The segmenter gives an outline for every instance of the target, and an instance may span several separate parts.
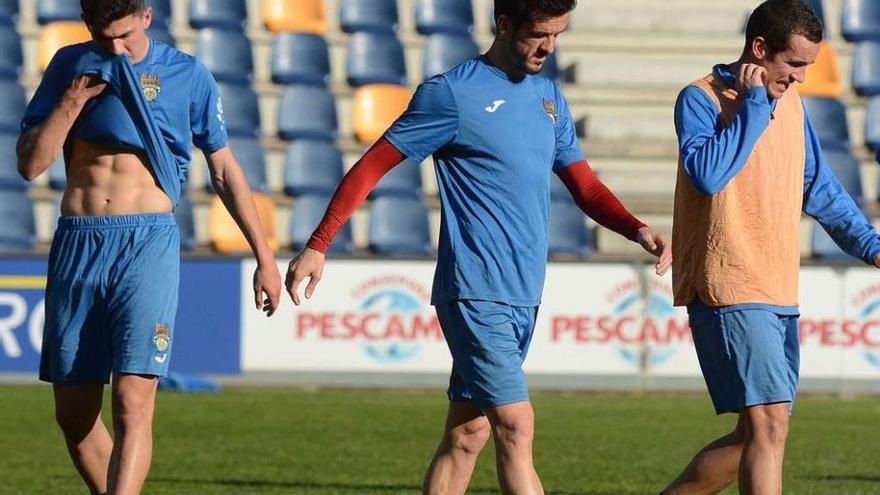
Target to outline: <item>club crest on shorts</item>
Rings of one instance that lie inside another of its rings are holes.
[[[148,75],[142,72],[140,79],[141,84],[144,95],[149,102],[154,101],[160,92],[161,88],[160,82],[158,74]]]
[[[557,113],[555,103],[551,100],[543,100],[543,106],[545,111],[548,115],[552,121],[554,125],[557,123]]]
[[[164,352],[168,349],[170,341],[170,335],[169,326],[166,324],[156,324],[155,327],[153,340],[156,347],[159,352]]]

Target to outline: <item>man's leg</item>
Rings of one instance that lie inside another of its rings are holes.
[[[107,471],[114,443],[101,419],[101,411],[103,392],[103,384],[68,385],[56,384],[53,387],[55,402],[55,416],[64,436],[68,451],[78,471],[92,494],[107,494]]]
[[[503,493],[509,495],[540,495],[544,493],[540,480],[534,468],[532,457],[532,450],[534,434],[534,412],[529,401],[488,408],[486,412],[493,431],[496,450],[496,459],[499,482]]]
[[[747,419],[746,433],[739,473],[739,489],[741,494],[760,495],[778,495],[782,493],[782,473],[784,452],[789,422],[789,402],[753,406],[746,408],[739,414]]]
[[[156,376],[115,373],[113,381],[113,417],[115,440],[110,466],[108,480],[109,493],[116,495],[139,494],[150,468],[152,453],[152,423],[158,380]]]
[[[491,433],[489,421],[472,401],[450,401],[443,437],[425,476],[423,484],[423,495],[441,495],[464,494],[471,478],[476,461]]]
[[[662,495],[693,495],[714,494],[719,492],[733,483],[737,480],[745,436],[746,420],[741,414],[734,431],[712,442],[699,451],[684,470],[667,488],[663,490]]]

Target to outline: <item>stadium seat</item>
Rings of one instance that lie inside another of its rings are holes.
[[[851,196],[861,208],[864,203],[864,197],[861,179],[860,165],[858,161],[848,150],[829,150],[824,152],[826,158],[833,173]]]
[[[560,200],[566,200],[571,201],[572,197],[564,182],[555,174],[553,174],[550,179],[550,194],[551,200],[557,201]]]
[[[411,98],[409,91],[404,86],[390,85],[369,85],[358,88],[354,94],[352,113],[352,120],[353,132],[360,143],[372,143],[381,137],[387,129],[405,110]]]
[[[338,130],[335,96],[324,87],[303,85],[291,85],[284,88],[279,106],[278,134],[283,140],[306,139],[321,139],[333,141],[337,138]]]
[[[378,254],[392,256],[429,256],[432,251],[428,213],[427,209],[422,201],[408,198],[384,197],[377,199],[371,203],[369,222],[369,249]]]
[[[13,79],[17,80],[20,74],[23,61],[21,39],[14,27],[1,25],[0,23],[0,78],[5,79]]]
[[[853,66],[852,85],[857,94],[861,96],[869,96],[880,95],[880,42],[872,42],[861,42],[856,48],[853,60]]]
[[[0,0],[0,25],[13,26],[18,22],[19,12],[19,0]]]
[[[223,83],[218,83],[218,89],[222,103],[225,126],[230,136],[240,136],[259,137],[261,121],[258,96],[250,87]]]
[[[850,260],[855,261],[855,259],[846,254],[834,241],[828,233],[816,222],[813,223],[811,238],[811,250],[813,258],[829,261],[843,261]]]
[[[576,257],[581,258],[590,256],[593,252],[594,242],[592,230],[587,227],[585,215],[573,202],[570,198],[566,200],[551,200],[549,222],[549,246],[548,254],[552,257]]]
[[[408,159],[406,159],[388,172],[380,181],[369,196],[374,199],[382,197],[394,197],[409,198],[421,200],[423,191],[422,186],[422,178],[420,164],[415,163]]]
[[[399,20],[396,0],[341,0],[340,7],[340,26],[343,32],[352,33],[360,31],[379,32],[392,32],[397,29]]]
[[[425,35],[444,32],[470,35],[473,29],[474,22],[472,5],[470,0],[418,0],[416,6],[415,20],[418,33]]]
[[[247,19],[247,15],[246,0],[190,0],[189,5],[189,21],[191,26],[196,29],[211,28],[219,28],[226,29],[243,30]]]
[[[875,0],[845,0],[842,11],[842,24],[841,29],[843,37],[850,42],[875,41],[880,41],[880,4]]]
[[[798,92],[803,96],[814,96],[830,98],[840,98],[843,93],[843,87],[838,64],[837,53],[831,44],[824,40],[820,45],[820,50],[815,63],[807,67],[806,71],[805,82],[798,85]]]
[[[254,192],[263,193],[268,192],[266,166],[265,151],[259,139],[251,137],[243,137],[239,136],[230,138],[228,143],[243,171],[247,182],[250,187]],[[213,186],[211,185],[209,190],[213,192]]]
[[[330,80],[329,48],[326,41],[322,36],[310,33],[291,33],[278,33],[273,40],[272,69],[272,79],[274,83],[283,85],[292,84],[308,84],[327,85]]]
[[[42,25],[62,21],[81,21],[81,17],[80,2],[72,0],[37,0],[37,22]]]
[[[271,32],[305,32],[323,35],[327,33],[327,23],[325,9],[323,0],[263,0],[263,19],[267,30]]]
[[[167,28],[160,26],[153,25],[150,29],[147,30],[147,36],[152,39],[166,44],[175,48],[176,44],[176,40]]]
[[[49,187],[56,191],[62,191],[66,189],[67,183],[66,168],[63,157],[63,153],[59,153],[59,155],[50,167],[48,171],[49,177]]]
[[[195,224],[193,207],[187,193],[184,191],[177,206],[174,211],[180,234],[180,246],[182,251],[190,251],[197,247],[197,242],[195,230]]]
[[[478,46],[469,35],[440,33],[428,36],[424,51],[422,77],[426,79],[438,74],[445,73],[459,64],[481,54]]]
[[[314,230],[322,219],[331,196],[323,195],[307,195],[297,198],[293,205],[290,226],[291,247],[296,250],[302,249],[306,245]],[[330,255],[345,255],[354,253],[354,247],[351,224],[347,221],[339,230],[326,254]]]
[[[68,45],[79,43],[91,40],[91,35],[83,23],[78,21],[67,21],[63,22],[55,22],[45,26],[40,31],[38,55],[40,71],[45,71],[53,56],[59,49]]]
[[[811,122],[817,133],[823,148],[827,150],[836,149],[848,150],[850,141],[847,120],[846,108],[841,101],[833,98],[809,97],[803,97],[803,103]]]
[[[394,33],[380,33],[358,32],[351,36],[347,54],[347,80],[349,85],[356,87],[372,84],[406,84],[406,69],[403,46]]]
[[[16,143],[18,138],[18,134],[8,133],[2,133],[0,136],[0,189],[11,189],[24,190],[28,189],[29,184],[19,175],[17,167]]]
[[[26,106],[24,89],[14,80],[0,80],[0,132],[6,132],[16,134],[20,131],[20,126],[21,120],[24,115]]]
[[[290,196],[315,195],[331,195],[335,190],[343,177],[344,169],[342,153],[331,142],[302,139],[292,142],[288,147],[285,160],[284,193]]]
[[[147,0],[147,6],[152,7],[153,16],[151,28],[164,28],[166,31],[171,24],[172,18],[172,13],[171,0]]]
[[[872,150],[880,152],[880,96],[874,96],[869,102],[867,109],[865,121],[865,142]]]
[[[5,219],[0,224],[0,251],[7,252],[26,251],[32,249],[36,243],[36,229],[32,201],[25,189],[0,189],[0,218]]]
[[[250,41],[243,32],[210,28],[206,28],[199,31],[197,45],[197,57],[201,60],[214,76],[217,81],[245,85],[249,85],[253,75],[253,56]]]
[[[220,253],[250,253],[250,248],[247,241],[234,220],[229,214],[218,196],[214,196],[211,201],[210,209],[209,232],[210,241],[213,248]],[[268,245],[274,252],[279,248],[279,242],[276,221],[275,205],[270,197],[256,192],[253,196]]]

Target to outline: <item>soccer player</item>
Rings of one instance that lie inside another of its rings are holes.
[[[880,242],[876,232],[830,170],[794,83],[804,81],[806,67],[816,60],[824,28],[810,7],[801,0],[768,0],[756,8],[747,23],[745,48],[736,63],[716,65],[711,74],[690,84],[680,93],[675,110],[675,124],[679,140],[680,160],[675,197],[673,237],[673,281],[676,305],[687,306],[696,352],[717,414],[738,413],[736,430],[704,447],[662,494],[669,495],[717,493],[738,479],[740,494],[781,494],[783,457],[791,410],[796,397],[799,370],[798,297],[800,219],[802,210],[817,220],[843,250],[867,263],[880,266]]]
[[[166,375],[175,331],[173,326],[178,300],[179,258],[179,232],[172,212],[181,194],[193,143],[204,151],[217,192],[247,238],[259,263],[253,280],[257,307],[272,315],[281,293],[281,278],[261,228],[250,189],[228,145],[216,83],[206,68],[192,57],[146,37],[153,13],[141,0],[81,0],[82,15],[93,41],[63,48],[54,56],[27,110],[17,148],[19,173],[29,181],[43,173],[63,149],[68,181],[61,205],[62,213],[50,252],[40,379],[53,383],[56,416],[75,466],[92,493],[131,494],[139,493],[151,463],[153,413],[158,377]],[[103,387],[112,374],[113,441],[101,419]]]
[[[671,264],[669,241],[634,218],[592,172],[581,151],[568,106],[557,84],[539,73],[554,49],[559,35],[565,30],[576,0],[495,0],[496,39],[488,52],[420,84],[407,110],[345,176],[306,248],[291,261],[285,284],[295,304],[301,303],[297,287],[308,276],[305,297],[311,297],[324,269],[324,254],[336,233],[384,174],[407,157],[417,164],[434,154],[443,213],[432,299],[454,362],[447,396],[450,401],[444,435],[424,480],[424,493],[437,494],[465,493],[477,456],[492,433],[496,444],[499,482],[505,494],[537,494],[544,493],[532,463],[533,415],[522,367],[532,335],[546,271],[549,197],[551,170],[563,180],[581,209],[601,224],[634,241],[659,258],[655,269],[662,274]]]

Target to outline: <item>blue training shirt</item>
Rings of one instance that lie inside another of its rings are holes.
[[[721,191],[744,167],[754,146],[769,124],[771,114],[777,102],[770,99],[764,87],[754,87],[747,91],[739,111],[729,126],[720,129],[718,121],[719,109],[704,91],[694,86],[689,86],[680,93],[675,110],[675,125],[678,136],[680,153],[684,170],[697,189],[705,194],[714,194]],[[880,240],[875,230],[853,199],[834,175],[823,154],[819,140],[805,109],[804,111],[805,143],[806,149],[803,211],[815,219],[845,252],[870,264],[880,251]],[[798,314],[797,307],[783,307],[761,304],[743,304],[724,308],[731,310],[759,308],[790,315]],[[720,64],[714,67],[713,74],[734,88],[737,78],[728,65]],[[691,312],[703,309],[702,303],[698,302],[688,307]]]
[[[147,55],[143,60],[132,66],[150,113],[161,131],[161,139],[176,163],[176,175],[180,183],[186,181],[193,143],[208,154],[227,146],[227,137],[217,85],[207,68],[195,58],[163,43],[151,39]],[[47,68],[41,83],[29,104],[21,125],[22,133],[43,122],[50,114],[74,79],[84,72],[99,72],[105,81],[113,77],[103,72],[115,67],[119,71],[119,60],[114,66],[114,57],[98,52],[91,41],[66,47],[58,51]],[[101,95],[89,101],[72,128],[69,136],[104,146],[133,148],[148,150],[135,121],[126,106],[124,87],[116,87],[124,81],[118,81]],[[177,199],[166,183],[163,187],[175,203]]]
[[[541,75],[528,75],[521,79],[513,79],[482,56],[463,63],[447,73],[433,77],[419,86],[407,110],[385,134],[386,139],[417,164],[434,154],[442,209],[438,257],[431,304],[440,304],[459,299],[487,300],[521,306],[539,306],[545,276],[548,245],[549,189],[550,174],[584,159],[567,104],[557,84]]]

